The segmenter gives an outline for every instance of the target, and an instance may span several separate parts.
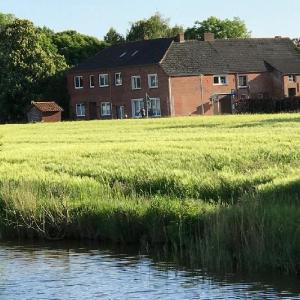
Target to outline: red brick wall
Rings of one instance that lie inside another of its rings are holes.
[[[170,115],[169,90],[168,76],[164,72],[160,66],[156,65],[150,65],[148,66],[127,67],[125,68],[107,69],[70,73],[68,76],[68,88],[71,99],[70,111],[70,115],[72,118],[76,118],[76,104],[82,103],[86,103],[86,115],[85,119],[89,119],[89,115],[88,102],[96,102],[97,114],[97,118],[102,119],[100,111],[101,107],[101,102],[112,102],[112,118],[116,118],[116,106],[125,106],[125,113],[130,119],[132,116],[132,99],[144,98],[147,92],[151,98],[160,98],[162,116],[166,116]],[[148,84],[148,74],[158,74],[158,88],[149,89]],[[141,90],[132,90],[131,77],[137,75],[141,75]],[[109,74],[109,87],[99,88],[99,74]],[[83,76],[83,89],[75,89],[74,84],[74,76],[77,75]],[[115,74],[121,72],[123,82],[122,86],[115,86],[114,80]],[[95,75],[95,88],[90,88],[89,75]]]
[[[42,115],[42,122],[60,122],[61,120],[61,112],[43,112]]]
[[[248,88],[238,88],[238,74],[233,74],[227,75],[227,85],[214,85],[213,80],[213,75],[191,76],[174,77],[170,78],[166,75],[160,66],[156,65],[148,65],[150,66],[131,67],[121,68],[110,70],[99,70],[79,72],[68,75],[68,87],[71,98],[70,114],[72,118],[76,118],[76,104],[82,103],[86,104],[86,119],[90,119],[89,107],[88,102],[95,102],[97,112],[96,117],[100,119],[106,117],[101,117],[100,109],[101,107],[101,102],[112,102],[112,119],[117,117],[116,106],[125,106],[125,113],[130,119],[132,116],[132,99],[137,99],[144,98],[146,93],[151,97],[161,99],[161,110],[162,116],[183,116],[195,114],[201,114],[210,115],[214,114],[215,107],[211,100],[213,94],[231,94],[232,90],[237,90],[237,98],[244,97],[257,98],[258,94],[262,94],[266,97],[282,97],[283,91],[282,75],[274,73],[259,73],[239,74],[240,75],[247,75],[248,81]],[[159,89],[149,89],[148,84],[148,74],[158,74]],[[135,75],[141,75],[142,90],[132,90],[131,83],[131,77]],[[103,88],[99,88],[99,74],[109,74],[110,86]],[[83,80],[84,88],[76,90],[74,86],[74,78],[77,74],[83,76]],[[123,86],[115,86],[114,81],[114,75],[119,72],[122,72]],[[89,78],[90,74],[95,76],[95,88],[90,88]],[[291,84],[285,78],[286,90]],[[300,75],[297,79],[300,85]]]
[[[227,75],[227,85],[214,85],[213,80],[213,75],[194,76],[186,77],[175,77],[171,78],[171,95],[173,111],[172,115],[183,116],[194,114],[200,114],[211,115],[215,112],[211,100],[212,95],[217,94],[231,94],[232,90],[238,90],[237,97],[244,95],[255,98],[260,94],[264,94],[265,97],[273,95],[273,81],[271,75],[268,73],[252,74],[238,74],[241,75],[247,75],[249,88],[238,88],[237,77],[236,73]]]
[[[286,97],[288,97],[288,89],[291,88],[295,88],[296,90],[296,96],[300,96],[300,75],[295,75],[296,77],[296,82],[289,81],[289,80],[288,76],[283,76],[284,95]]]

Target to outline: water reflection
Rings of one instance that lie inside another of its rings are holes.
[[[300,299],[300,281],[296,279],[270,276],[257,276],[253,278],[237,276],[233,274],[222,275],[210,274],[201,270],[197,270],[187,267],[183,264],[175,264],[166,258],[162,259],[163,254],[159,252],[149,255],[132,248],[119,248],[103,247],[94,244],[84,245],[76,243],[70,244],[30,244],[0,243],[0,299]]]

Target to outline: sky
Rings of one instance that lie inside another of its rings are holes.
[[[191,27],[196,20],[203,20],[211,16],[215,16],[221,18],[232,18],[236,16],[244,20],[253,37],[262,37],[287,36],[292,38],[300,36],[300,0],[294,0],[175,0],[117,0],[113,1],[95,0],[0,0],[0,12],[5,13],[12,13],[18,17],[31,20],[38,26],[46,26],[56,31],[61,31],[71,29],[76,30],[84,34],[95,36],[102,39],[110,27],[116,28],[118,32],[125,34],[130,25],[130,22],[149,17],[158,11],[165,17],[170,18],[170,23],[173,25],[177,24],[186,27]]]

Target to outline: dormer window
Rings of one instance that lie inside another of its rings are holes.
[[[83,87],[83,76],[75,76],[74,79],[74,85],[75,89],[82,89]]]

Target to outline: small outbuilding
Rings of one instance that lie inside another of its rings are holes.
[[[60,122],[61,120],[61,115],[63,111],[63,109],[55,102],[46,102],[48,101],[42,102],[38,102],[32,101],[30,107],[27,112],[27,117],[29,122]]]

